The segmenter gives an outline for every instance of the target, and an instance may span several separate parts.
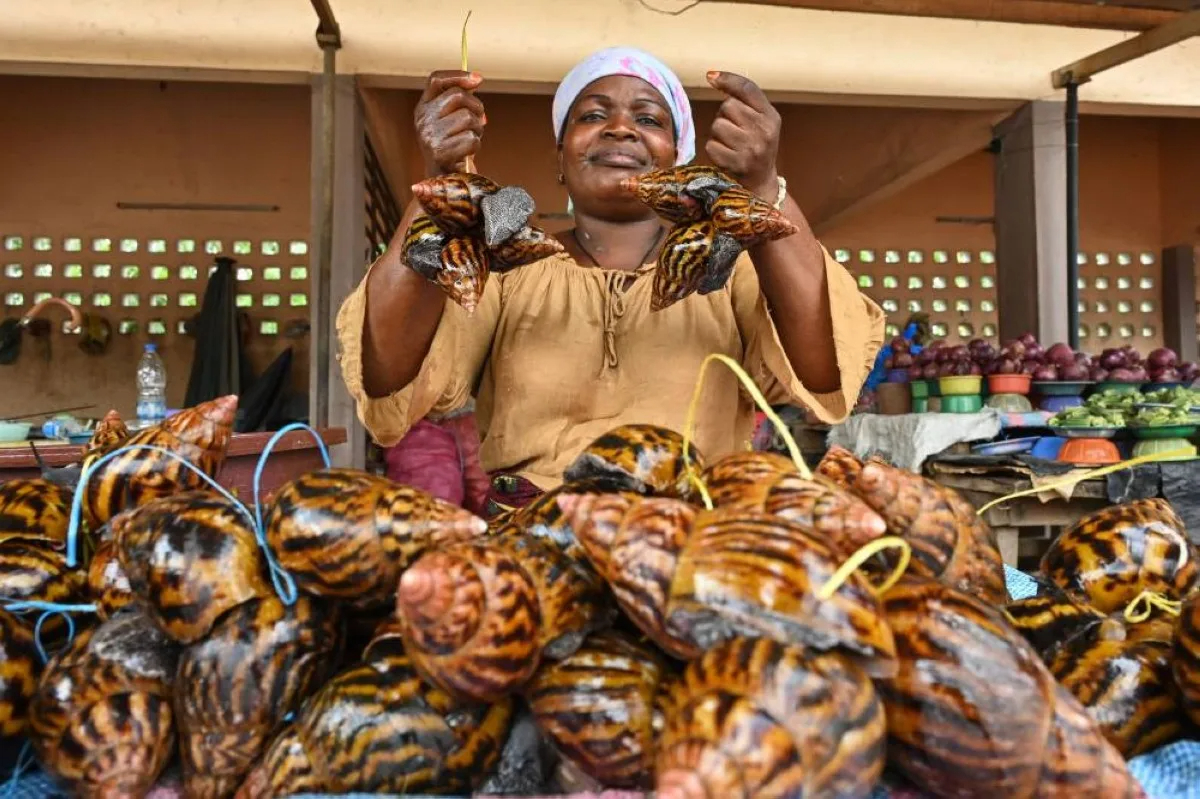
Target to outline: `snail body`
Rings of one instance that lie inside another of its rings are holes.
[[[561,661],[544,663],[524,692],[540,729],[562,755],[589,777],[606,787],[648,788],[653,769],[656,740],[662,721],[655,701],[668,670],[660,657],[617,632],[606,631],[591,635],[577,651]]]
[[[0,485],[0,544],[15,540],[33,541],[55,549],[64,549],[68,530],[71,498],[68,492],[58,484],[43,478],[25,478],[6,481]]]
[[[793,797],[869,797],[883,772],[887,728],[883,707],[868,676],[839,654],[814,654],[770,640],[735,638],[720,644],[689,664],[663,702],[663,732],[656,764],[657,796],[663,799],[701,799],[706,796],[733,799],[781,799]]]
[[[401,574],[427,547],[455,540],[469,540],[486,532],[486,522],[464,510],[421,491],[364,472],[346,469],[325,469],[306,474],[279,489],[265,517],[266,538],[280,565],[293,576],[299,589],[315,596],[354,601],[357,605],[377,607],[391,603]]]
[[[1043,557],[1040,568],[1043,575],[1068,593],[1104,613],[1122,611],[1143,591],[1157,593],[1170,600],[1181,601],[1200,585],[1200,551],[1188,540],[1186,527],[1167,501],[1162,499],[1146,499],[1107,507],[1088,515],[1066,530],[1053,542]]]
[[[175,684],[174,705],[183,759],[184,783],[187,795],[196,799],[217,798],[231,796],[286,716],[327,678],[341,638],[337,614],[332,608],[304,595],[289,607],[273,596],[248,600],[221,617],[211,632],[202,640],[188,647],[180,657]]]
[[[84,797],[144,796],[155,782],[175,750],[171,696],[178,649],[147,617],[134,610],[125,610],[95,628],[80,633],[63,653],[50,661],[42,675],[30,709],[30,739],[44,769],[70,785],[75,796]]]
[[[695,490],[687,475],[684,459],[684,440],[682,435],[663,427],[645,424],[627,424],[613,429],[588,445],[564,472],[565,482],[597,480],[608,482],[618,489],[641,494],[688,499],[694,498]],[[697,473],[704,467],[703,459],[693,445],[689,445],[689,457]]]
[[[221,614],[252,598],[271,595],[272,590],[266,579],[263,559],[254,533],[244,512],[226,498],[205,491],[177,493],[126,512],[112,520],[111,527],[120,563],[133,593],[143,601],[150,617],[177,642],[192,643],[207,635]]]
[[[203,480],[175,459],[153,450],[133,449],[117,456],[90,472],[84,492],[83,507],[91,529],[98,529],[120,512],[178,492],[200,488]],[[231,395],[200,404],[172,416],[155,426],[139,431],[124,441],[122,447],[153,446],[179,455],[210,477],[215,477],[223,462],[233,431],[233,424],[237,406],[237,395]]]
[[[575,651],[590,632],[606,625],[611,616],[600,578],[553,547],[521,532],[517,527],[507,527],[484,541],[445,544],[421,557],[400,579],[396,611],[411,659],[424,676],[450,694],[480,701],[495,701],[519,690],[532,676],[542,658],[561,659]]]

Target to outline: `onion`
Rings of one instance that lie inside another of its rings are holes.
[[[1092,357],[1086,353],[1081,351],[1074,353],[1074,362],[1085,367],[1090,368],[1093,362]]]
[[[984,373],[983,369],[978,362],[971,361],[968,365],[969,370],[969,374],[974,375],[983,375]]]
[[[1024,374],[1028,374],[1032,375],[1042,364],[1038,362],[1026,360],[1021,362],[1020,372]]]
[[[900,353],[908,353],[911,349],[911,343],[906,339],[902,337],[896,337],[891,341],[891,345],[893,352]]]
[[[1118,368],[1111,371],[1108,376],[1108,380],[1115,382],[1128,383],[1141,382],[1133,370],[1126,368]]]
[[[1022,342],[1014,340],[1007,343],[1001,348],[1001,356],[1018,360],[1023,358],[1026,351],[1026,347]]]
[[[1110,376],[1109,371],[1100,366],[1093,365],[1089,371],[1089,379],[1096,382],[1103,382],[1108,380]]]
[[[1151,369],[1162,368],[1175,367],[1178,362],[1178,356],[1174,351],[1168,348],[1158,348],[1149,353],[1146,360]]]
[[[996,348],[989,343],[986,342],[971,350],[973,359],[982,365],[994,359],[996,355]]]
[[[1033,380],[1038,381],[1055,381],[1059,379],[1059,374],[1057,368],[1051,364],[1044,364],[1037,367],[1032,373]]]
[[[919,381],[924,379],[924,370],[922,366],[914,365],[908,369],[908,376],[911,381]]]
[[[1015,374],[1019,372],[1020,368],[1018,362],[1010,358],[1003,358],[996,362],[996,369],[995,373],[1000,374]]]
[[[1017,338],[1027,347],[1038,346],[1038,340],[1035,335],[1029,332],[1026,332]]]
[[[1133,374],[1136,382],[1144,382],[1149,380],[1149,373],[1144,367],[1139,365],[1130,370]]]
[[[1045,361],[1061,367],[1066,366],[1075,362],[1075,353],[1067,344],[1059,342],[1054,344],[1045,351],[1044,356]]]
[[[1031,345],[1026,345],[1026,352],[1024,356],[1026,360],[1032,360],[1040,362],[1045,360],[1045,352],[1036,342]]]
[[[902,351],[892,355],[892,360],[895,368],[907,368],[913,365],[914,361],[913,357],[908,351]]]
[[[1124,352],[1116,349],[1106,349],[1101,353],[1100,360],[1100,365],[1104,368],[1110,371],[1116,369],[1126,367],[1126,357]]]
[[[936,364],[930,363],[923,366],[922,371],[923,379],[928,380],[936,379],[939,375],[939,366]]]
[[[1189,384],[1197,379],[1200,375],[1200,366],[1192,362],[1181,362],[1176,367],[1180,372],[1182,380]]]
[[[1150,373],[1152,382],[1165,383],[1174,383],[1182,381],[1182,377],[1179,371],[1174,367],[1166,367],[1161,369],[1155,370]]]
[[[1085,364],[1073,363],[1059,368],[1059,379],[1066,381],[1085,381],[1089,379],[1089,369]]]

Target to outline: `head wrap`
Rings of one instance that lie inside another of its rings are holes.
[[[555,94],[552,110],[555,137],[561,140],[570,108],[585,88],[598,79],[616,75],[636,77],[646,81],[661,94],[671,111],[676,137],[676,165],[688,164],[696,155],[694,124],[689,100],[679,79],[671,69],[649,53],[630,47],[614,47],[597,51],[579,63],[564,77]]]

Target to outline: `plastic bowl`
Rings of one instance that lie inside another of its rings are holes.
[[[978,375],[966,375],[964,376],[951,376],[939,378],[938,383],[940,392],[943,397],[968,395],[980,395],[982,388],[982,377]]]
[[[1195,434],[1197,430],[1197,424],[1181,423],[1183,424],[1155,425],[1145,425],[1131,424],[1130,428],[1136,438],[1142,440],[1164,439],[1168,440],[1175,439],[1187,439]]]
[[[1047,460],[1057,460],[1063,447],[1066,443],[1067,439],[1056,436],[1042,436],[1034,445],[1030,452],[1030,456]]]
[[[914,400],[919,399],[926,399],[931,395],[929,381],[921,380],[909,382],[911,395]]]
[[[929,411],[929,398],[921,397],[919,398],[913,398],[912,403],[912,413],[924,413]]]
[[[886,382],[893,383],[906,383],[910,381],[908,370],[901,368],[887,370],[886,378]]]
[[[1009,393],[994,393],[986,401],[987,406],[1004,412],[1015,413],[1025,413],[1033,410],[1032,405],[1027,397],[1021,394]]]
[[[1130,393],[1140,391],[1142,384],[1138,383],[1133,383],[1106,381],[1095,384],[1094,389],[1094,393],[1102,393],[1106,391],[1112,391]]]
[[[959,394],[941,396],[941,413],[977,413],[983,408],[983,401],[981,395]]]
[[[987,381],[989,393],[994,394],[1008,394],[1025,395],[1029,393],[1031,385],[1031,374],[994,374],[988,376]]]
[[[0,443],[5,443],[20,442],[26,440],[32,427],[31,423],[20,422],[0,421]]]
[[[1081,406],[1084,402],[1082,397],[1077,395],[1070,396],[1062,395],[1039,396],[1038,409],[1052,413],[1056,413],[1068,408]]]
[[[1088,381],[1037,381],[1032,384],[1034,392],[1042,396],[1082,396],[1092,383]]]
[[[1186,454],[1159,459],[1165,461],[1191,460],[1196,458],[1197,450],[1186,438],[1158,438],[1138,441],[1133,450],[1133,457],[1152,455],[1180,450],[1184,450]]]
[[[1060,449],[1058,461],[1079,465],[1105,465],[1119,462],[1121,458],[1120,453],[1115,444],[1108,440],[1095,438],[1075,438],[1067,441]]]

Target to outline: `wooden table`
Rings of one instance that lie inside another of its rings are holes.
[[[1016,498],[987,510],[983,516],[995,532],[1004,562],[1015,568],[1021,554],[1039,557],[1051,540],[1046,529],[1069,526],[1088,514],[1111,504],[1107,497],[1105,479],[1095,478],[1076,483],[1070,500],[1056,498],[1045,502],[1037,495]],[[1000,497],[1035,487],[1031,479],[1005,469],[993,474],[971,474],[936,471],[928,475],[935,481],[960,492],[977,508]],[[1026,534],[1026,547],[1022,547],[1022,534]]]
[[[261,489],[266,496],[277,487],[306,472],[323,466],[315,441],[306,431],[295,431],[285,434],[275,445],[263,473]],[[218,482],[227,488],[236,490],[237,496],[251,498],[253,473],[263,449],[274,433],[268,432],[233,434],[223,466],[217,476]],[[40,476],[40,468],[27,442],[24,446],[0,448],[0,483],[13,479]],[[66,466],[80,461],[82,447],[63,443],[33,442],[41,458],[50,466]],[[320,431],[321,438],[328,447],[344,444],[348,438],[345,428],[329,428]]]

